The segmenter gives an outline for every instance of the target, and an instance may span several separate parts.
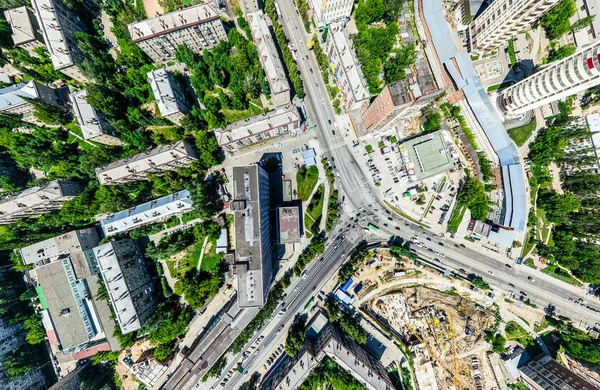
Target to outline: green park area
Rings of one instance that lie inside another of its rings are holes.
[[[304,202],[308,200],[317,183],[319,176],[319,172],[317,166],[312,166],[308,168],[302,167],[298,169],[296,177],[297,182],[298,194],[298,198]]]

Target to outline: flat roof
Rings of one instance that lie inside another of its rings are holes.
[[[37,279],[41,286],[48,304],[48,308],[52,323],[63,349],[67,349],[79,345],[88,341],[93,337],[98,330],[89,327],[90,323],[89,318],[87,328],[79,310],[82,305],[87,308],[83,301],[76,302],[72,289],[62,261],[57,261],[36,269]],[[85,282],[77,279],[74,283],[83,287]]]
[[[270,31],[266,21],[266,17],[262,11],[258,11],[253,13],[250,13],[246,16],[250,19],[249,23],[263,67],[271,89],[271,93],[278,94],[290,90],[290,88],[284,68],[278,53]]]
[[[286,243],[296,243],[300,242],[300,214],[298,206],[282,206],[277,208],[278,235],[279,243],[285,244]]]
[[[51,0],[31,0],[31,4],[34,9],[43,34],[46,47],[49,52],[52,63],[55,69],[58,70],[68,67],[74,64],[70,51],[69,45],[62,28],[60,24],[63,17],[57,10],[57,5],[62,9],[62,3]],[[70,19],[74,22],[76,15],[72,15]],[[69,13],[71,11],[65,10],[61,10],[65,13]]]
[[[186,28],[209,21],[219,19],[218,13],[214,7],[212,2],[207,2],[152,18],[128,25],[129,32],[134,42],[142,41],[159,35]]]
[[[14,45],[17,46],[36,40],[34,29],[30,17],[27,7],[23,6],[4,11],[5,18],[10,25],[12,30],[12,35],[11,35]]]
[[[288,126],[293,123],[300,122],[301,119],[298,110],[295,106],[291,106],[278,108],[266,114],[259,115],[236,122],[221,129],[216,129],[215,133],[219,146],[223,146],[250,137],[282,127]]]
[[[265,255],[262,250],[262,239],[270,240],[270,237],[263,237],[261,222],[261,209],[265,207],[269,209],[270,205],[261,204],[259,176],[267,174],[257,165],[233,167],[232,181],[233,185],[233,201],[243,201],[245,205],[244,209],[234,211],[234,223],[236,246],[235,251],[237,280],[238,278],[238,297],[241,308],[254,305],[260,306],[264,303],[263,288],[264,281],[262,272],[263,266],[262,262]]]
[[[117,319],[123,334],[129,333],[141,328],[141,323],[128,286],[122,270],[121,266],[112,242],[98,246],[93,249],[96,258],[104,281],[107,287],[107,291]],[[134,267],[140,265],[134,260]]]
[[[152,91],[158,106],[161,116],[168,116],[177,113],[184,112],[185,108],[180,105],[177,97],[174,92],[173,83],[176,82],[171,75],[167,72],[165,67],[153,70],[147,73],[148,80],[151,86]]]
[[[498,244],[506,248],[511,248],[514,240],[515,233],[513,230],[509,230],[501,228],[499,228],[497,232],[493,230],[491,230],[488,236],[488,240]]]
[[[106,134],[111,136],[115,133],[110,126],[96,111],[87,101],[87,90],[82,90],[71,94],[71,100],[77,122],[82,131],[84,139],[92,139],[100,135]]]
[[[0,200],[0,217],[3,215],[9,215],[41,205],[53,200],[61,199],[65,196],[64,189],[65,185],[73,182],[59,182],[58,179],[50,182],[24,190],[16,194],[5,197]]]
[[[196,155],[191,146],[186,141],[182,140],[174,144],[166,145],[154,148],[125,159],[113,162],[105,166],[96,168],[95,170],[100,184],[103,185],[114,181],[118,181],[134,174],[142,173],[163,165],[169,164],[184,158],[192,158],[197,159]]]
[[[100,223],[106,237],[115,234],[133,229],[139,226],[190,210],[193,206],[193,202],[189,190],[183,190],[130,208],[105,217],[100,219]]]
[[[359,102],[370,98],[370,94],[368,88],[353,47],[352,43],[344,29],[344,24],[341,22],[330,24],[329,29],[328,38],[333,39],[333,45],[337,51],[344,68],[342,69],[334,69],[334,72],[342,72],[346,74],[346,78],[350,84],[345,92],[351,94],[355,101]]]
[[[30,104],[26,99],[37,99],[39,96],[36,86],[36,82],[32,80],[26,83],[14,84],[0,89],[0,111],[4,111],[24,104]]]
[[[400,145],[401,151],[406,151],[411,161],[412,170],[414,169],[417,180],[419,180],[442,173],[454,167],[450,152],[443,135],[443,131],[435,131],[437,132],[428,133],[413,139],[404,142]]]

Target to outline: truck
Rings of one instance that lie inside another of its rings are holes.
[[[380,229],[375,225],[371,223],[369,223],[368,226],[369,229],[375,232],[380,232]]]

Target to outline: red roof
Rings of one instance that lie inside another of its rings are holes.
[[[99,345],[98,345],[88,349],[75,353],[70,356],[72,356],[74,360],[78,360],[86,358],[94,355],[100,352],[105,351],[110,351],[110,347],[108,343],[104,343]]]
[[[55,331],[53,330],[51,330],[46,332],[49,342],[52,345],[59,345],[59,342]]]

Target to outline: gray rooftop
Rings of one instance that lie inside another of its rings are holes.
[[[78,124],[82,131],[84,139],[91,139],[104,134],[113,135],[114,131],[110,126],[96,111],[87,101],[87,93],[86,89],[70,94],[76,119]]]
[[[266,114],[259,115],[233,123],[222,129],[215,130],[215,135],[220,146],[258,134],[265,132],[297,122],[301,120],[298,110],[295,106],[291,106],[278,108]]]
[[[296,243],[300,242],[301,233],[300,226],[300,222],[301,218],[298,206],[282,206],[277,208],[278,241],[282,244],[291,243]]]
[[[238,296],[240,307],[257,306],[262,306],[264,300],[263,291],[263,258],[266,254],[262,253],[263,246],[262,239],[270,240],[270,237],[263,237],[264,226],[261,226],[261,212],[263,208],[269,209],[269,204],[264,205],[264,199],[260,199],[260,190],[259,175],[265,171],[257,165],[234,167],[232,176],[233,188],[233,200],[244,204],[243,208],[235,211],[235,219],[234,224],[236,245],[235,250],[238,285]]]
[[[25,264],[31,264],[38,266],[52,262],[64,257],[70,257],[75,269],[76,276],[80,278],[88,276],[92,273],[85,256],[84,252],[93,248],[100,242],[96,229],[92,228],[75,230],[31,245],[20,249],[20,254]]]
[[[10,9],[4,11],[5,18],[10,25],[12,30],[12,35],[11,35],[14,45],[17,46],[36,40],[35,32],[30,14],[26,6]]]
[[[438,131],[423,135],[407,141],[400,145],[401,152],[406,152],[411,160],[411,164],[415,172],[416,179],[419,180],[442,173],[454,167],[450,152],[443,135],[442,131]]]
[[[126,159],[113,162],[103,167],[95,168],[98,179],[101,185],[121,180],[133,174],[139,174],[153,169],[157,167],[175,162],[184,158],[198,158],[191,145],[185,141],[180,141],[174,144],[161,146],[138,154]]]
[[[60,16],[56,6],[62,8],[62,2],[51,0],[31,0],[32,6],[35,12],[43,34],[45,43],[55,70],[59,70],[73,65],[73,59],[70,53],[69,42],[66,38],[62,27],[60,26],[61,20],[64,16]],[[77,22],[79,22],[77,15],[72,18],[77,18]]]
[[[266,15],[261,11],[247,14],[249,19],[249,23],[265,73],[271,89],[271,93],[278,94],[290,90],[290,88],[285,72],[270,31],[266,21]]]
[[[177,113],[183,113],[186,109],[185,107],[181,107],[174,91],[173,84],[176,82],[172,76],[167,72],[165,68],[158,68],[147,73],[148,80],[151,86],[152,91],[161,115],[165,117]]]
[[[397,106],[412,102],[414,100],[411,94],[410,83],[408,79],[403,79],[396,82],[387,85],[388,90],[389,88],[391,98],[394,106]]]
[[[503,185],[505,193],[506,213],[503,225],[508,226],[518,231],[523,231],[527,220],[524,175],[517,149],[508,134],[490,101],[474,70],[468,53],[458,53],[451,38],[450,32],[442,10],[441,0],[423,0],[423,14],[439,59],[444,65],[457,87],[463,90],[467,101],[480,125],[498,157],[503,170]]]
[[[134,42],[140,41],[177,30],[186,28],[212,20],[219,19],[219,16],[212,2],[205,2],[205,3],[186,8],[159,16],[154,18],[148,19],[128,25],[129,32]]]
[[[162,197],[133,207],[102,218],[100,223],[105,235],[108,236],[121,232],[127,231],[148,223],[163,219],[169,216],[185,212],[189,210],[193,207],[193,202],[189,190],[185,190]]]
[[[36,85],[36,82],[32,80],[26,83],[14,84],[1,89],[0,90],[0,112],[25,104],[30,104],[24,99],[37,99],[39,96]]]

